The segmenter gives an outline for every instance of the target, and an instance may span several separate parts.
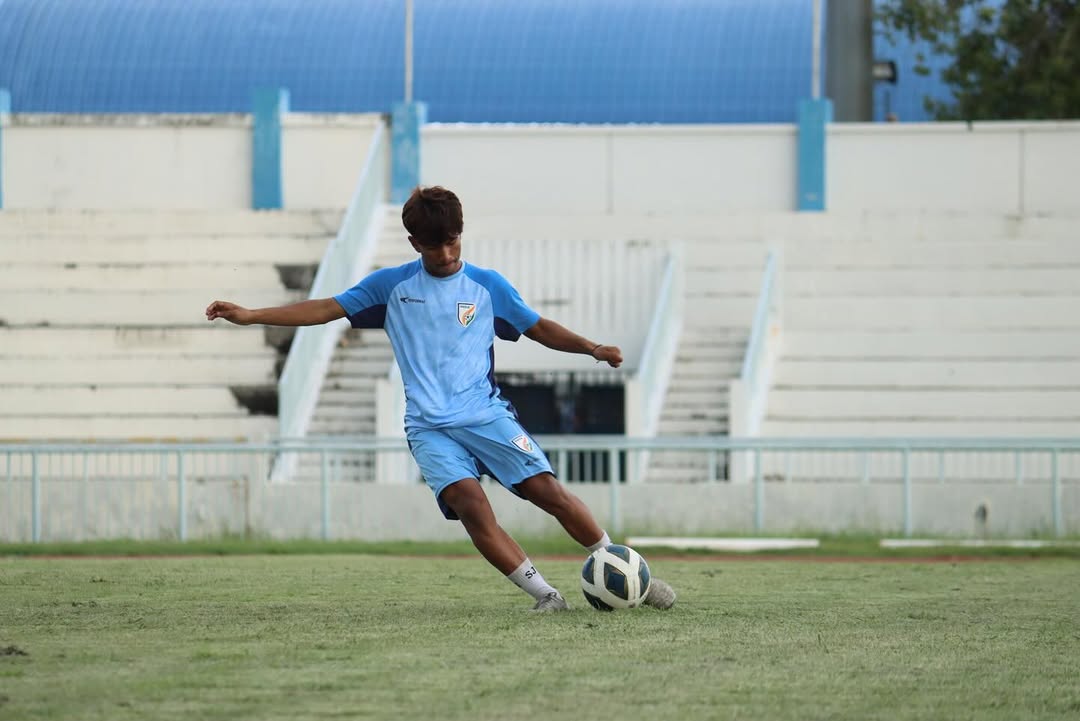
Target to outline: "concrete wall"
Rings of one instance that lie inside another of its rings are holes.
[[[635,126],[601,127],[429,125],[424,130],[423,181],[456,187],[473,214],[576,215],[720,214],[735,211],[789,211],[795,207],[796,137],[794,126]],[[1080,194],[1071,191],[1073,170],[1080,164],[1080,123],[837,124],[829,127],[827,155],[828,209],[843,213],[874,211],[983,212],[1002,214],[1080,214]]]
[[[738,210],[781,211],[795,207],[795,126],[542,126],[428,125],[423,130],[422,182],[453,187],[467,205],[468,213],[478,215],[647,215],[655,213],[713,214]]]
[[[5,208],[96,209],[244,209],[251,208],[252,162],[251,116],[242,115],[88,116],[12,115],[4,124],[2,158]],[[379,119],[378,115],[289,115],[283,121],[282,155],[284,204],[287,209],[344,208],[348,203]]]
[[[175,478],[156,479],[151,468],[139,483],[47,482],[42,486],[41,540],[112,538],[175,538],[178,534],[178,489]],[[322,506],[319,483],[277,485],[231,477],[193,474],[185,489],[188,538],[212,537],[249,532],[276,538],[321,537]],[[1046,481],[1019,486],[989,483],[922,483],[915,484],[911,502],[914,535],[987,535],[1016,537],[1053,533],[1051,486]],[[897,534],[903,530],[903,491],[900,483],[767,483],[764,516],[766,533],[819,532],[858,532]],[[711,484],[653,484],[620,488],[621,529],[628,533],[700,535],[753,532],[754,490],[753,485]],[[427,487],[346,483],[330,484],[329,537],[372,540],[453,540],[466,538],[460,524],[444,521]],[[486,486],[500,523],[513,534],[548,535],[562,532],[551,518],[495,485]],[[0,542],[30,541],[32,524],[30,482],[22,478],[2,484],[6,502],[0,512]],[[573,487],[608,529],[620,528],[611,515],[610,488],[602,483]],[[1065,533],[1080,533],[1080,485],[1074,477],[1062,487],[1061,504]],[[988,511],[985,525],[975,519],[980,505]]]
[[[980,212],[1014,215],[1080,214],[1080,195],[1070,188],[1080,160],[1080,123],[945,123],[937,124],[841,124],[830,127],[828,142],[828,184],[829,208],[839,210],[922,210]]]
[[[649,126],[431,125],[423,128],[422,180],[452,186],[466,202],[467,215],[713,215],[733,212],[788,212],[795,207],[796,129],[790,125]],[[251,205],[251,137],[250,116],[80,116],[14,115],[5,121],[2,158],[6,208],[245,208]],[[990,212],[1009,214],[1080,214],[1080,196],[1072,190],[1072,170],[1080,164],[1080,123],[836,124],[829,128],[827,160],[829,210],[857,213],[869,211]],[[288,115],[284,118],[283,157],[286,208],[340,208],[346,205],[379,115]]]

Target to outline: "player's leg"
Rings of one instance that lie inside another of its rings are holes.
[[[525,480],[515,486],[519,494],[557,519],[569,535],[591,552],[611,543],[607,533],[600,528],[589,508],[550,473],[541,473]],[[672,608],[677,596],[671,586],[662,580],[654,577],[651,581],[648,594],[645,599],[645,604],[664,609]]]
[[[460,444],[439,430],[409,431],[409,446],[426,482],[435,493],[438,504],[445,517],[452,520],[460,520],[474,545],[484,558],[517,586],[537,600],[535,610],[561,610],[568,607],[556,589],[547,583],[521,548],[497,522],[487,497],[476,478],[478,474],[474,457]]]
[[[499,526],[485,493],[476,478],[465,478],[445,487],[439,495],[440,499],[460,520],[474,545],[481,554],[488,562],[505,575],[509,575],[517,569],[526,558],[526,554],[516,542]]]
[[[543,611],[566,610],[568,606],[561,594],[547,582],[514,539],[498,524],[486,495],[476,479],[466,478],[446,486],[439,495],[440,501],[458,517],[481,555],[513,583],[537,600],[533,610]]]
[[[591,552],[610,543],[610,539],[597,522],[590,509],[574,494],[556,479],[552,473],[546,472],[533,476],[517,484],[515,488],[520,495],[555,518],[572,538]]]

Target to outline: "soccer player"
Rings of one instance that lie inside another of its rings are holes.
[[[268,308],[252,309],[216,300],[205,309],[208,321],[223,318],[238,325],[300,326],[322,324],[347,316],[354,328],[385,328],[404,382],[407,401],[405,423],[408,446],[446,519],[460,520],[481,555],[512,582],[535,599],[534,611],[567,610],[565,598],[543,578],[517,542],[499,525],[478,479],[485,472],[506,488],[555,517],[570,536],[591,552],[612,542],[585,504],[556,479],[543,451],[520,424],[510,404],[502,398],[494,377],[494,337],[515,341],[522,335],[558,351],[584,354],[618,368],[623,361],[620,349],[584,338],[529,308],[514,288],[499,273],[461,261],[462,206],[452,191],[437,186],[415,189],[403,207],[401,219],[420,258],[400,266],[374,271],[353,287],[333,297]],[[671,608],[676,595],[667,583],[653,578],[645,603],[660,608]]]

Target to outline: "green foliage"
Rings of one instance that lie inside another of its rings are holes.
[[[709,719],[972,719],[1005,721],[1073,718],[1080,709],[1080,634],[1080,579],[1075,560],[993,561],[953,564],[758,561],[656,560],[653,570],[676,585],[681,599],[670,613],[646,609],[605,614],[588,609],[578,590],[579,562],[544,560],[539,570],[566,593],[575,610],[561,614],[531,615],[530,600],[480,560],[319,555],[99,560],[0,559],[0,719],[141,720],[323,719],[342,718],[414,720],[583,719],[615,714],[690,721]]]
[[[878,20],[890,40],[902,35],[913,43],[924,42],[935,54],[952,59],[951,64],[942,70],[941,77],[954,93],[953,103],[925,98],[926,109],[938,120],[1080,119],[1080,0],[890,0],[878,8]],[[916,73],[929,74],[924,55],[917,55]]]

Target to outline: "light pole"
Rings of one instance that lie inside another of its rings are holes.
[[[405,30],[404,47],[405,51],[404,64],[404,103],[411,103],[413,96],[413,36],[414,0],[405,0]]]

